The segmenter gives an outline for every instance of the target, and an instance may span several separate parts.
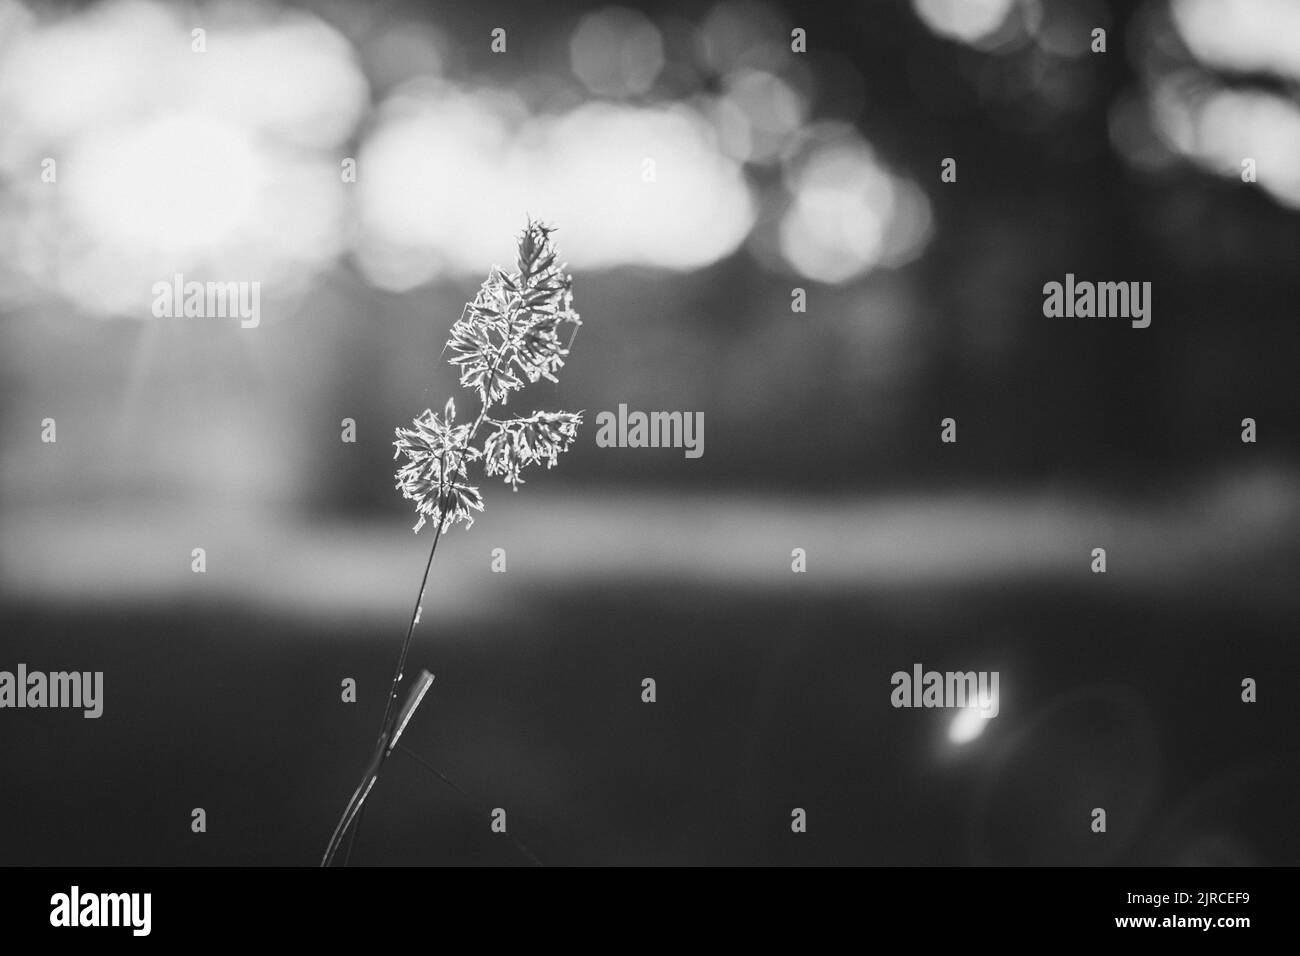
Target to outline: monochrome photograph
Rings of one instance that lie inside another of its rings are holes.
[[[618,0],[209,0],[0,0],[0,835],[0,875],[53,867],[5,921],[124,937],[164,927],[166,886],[279,868],[365,870],[365,877],[284,876],[304,893],[400,868],[886,868],[919,886],[959,867],[964,881],[1109,880],[1086,916],[1114,936],[1162,925],[1220,936],[1252,927],[1248,873],[1299,865],[1300,404],[1295,381],[1300,342],[1300,5],[1292,0]]]

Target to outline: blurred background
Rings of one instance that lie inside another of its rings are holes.
[[[1288,0],[944,0],[814,5],[744,0],[716,3],[40,3],[0,0],[0,668],[104,670],[105,716],[30,710],[0,712],[0,864],[315,864],[368,756],[429,543],[393,486],[392,429],[451,397],[477,408],[441,355],[448,329],[493,264],[509,265],[526,216],[554,223],[584,322],[559,385],[533,385],[519,407],[587,410],[575,449],[518,491],[485,481],[486,513],[440,543],[410,663],[438,677],[403,741],[459,789],[398,754],[372,796],[353,864],[527,864],[527,856],[488,828],[491,808],[506,808],[510,832],[546,864],[1300,864],[1296,619],[1300,476],[1295,378],[1300,224],[1300,5]],[[889,676],[916,663],[935,669],[1000,671],[1000,715],[973,726],[954,711],[891,709]],[[1043,318],[1043,283],[1078,278],[1153,283],[1153,322]],[[631,408],[704,413],[704,452],[596,447],[596,413]],[[152,315],[153,283],[186,280],[261,282],[261,323]],[[1259,681],[1259,703],[1240,702],[1244,677]],[[1107,834],[1089,831],[1094,806],[1108,810]],[[944,417],[957,420],[957,444],[939,442]],[[1090,573],[1094,547],[1107,549],[1107,574]],[[808,833],[791,833],[792,808],[807,810]],[[657,703],[641,702],[642,678],[657,680]],[[190,832],[194,807],[206,809],[208,832]],[[806,549],[807,573],[791,573],[792,549]]]

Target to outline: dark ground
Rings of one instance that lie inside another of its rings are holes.
[[[371,799],[353,864],[526,863],[520,851],[488,828],[491,807],[506,807],[510,832],[547,864],[1032,864],[1300,863],[1300,833],[1291,816],[1300,790],[1297,744],[1296,657],[1285,643],[1295,624],[1288,610],[1247,612],[1209,590],[1161,603],[1106,596],[1101,588],[935,589],[808,599],[796,591],[619,587],[529,593],[526,622],[485,611],[475,620],[444,622],[427,606],[408,672],[427,666],[438,678],[403,740],[474,798],[469,802],[403,755],[394,755]],[[239,864],[314,865],[369,753],[404,621],[342,620],[328,629],[218,606],[105,612],[10,606],[4,612],[8,659],[108,671],[106,714],[94,724],[74,712],[9,712],[0,745],[0,865]],[[916,661],[937,669],[975,667],[1002,671],[1001,711],[980,738],[960,748],[946,741],[949,711],[902,712],[889,707],[889,674]],[[360,703],[341,704],[338,685],[344,675],[358,678]],[[1098,836],[1087,827],[1094,805],[1107,808],[1109,830]],[[1239,703],[1242,676],[1260,681],[1259,703]],[[808,833],[790,833],[790,810],[807,809]],[[207,809],[208,833],[190,832],[190,810]],[[658,703],[641,703],[640,680],[657,679]]]

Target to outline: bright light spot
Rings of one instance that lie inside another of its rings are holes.
[[[134,128],[109,128],[84,138],[67,158],[67,168],[78,173],[67,177],[68,207],[93,239],[109,244],[126,243],[145,247],[172,248],[183,254],[193,250],[223,244],[250,213],[261,169],[252,143],[245,130],[206,116],[192,114],[165,118]]]
[[[270,296],[298,291],[306,277],[332,262],[342,249],[347,191],[341,188],[338,148],[350,135],[368,106],[368,89],[346,38],[309,14],[282,11],[271,17],[250,8],[235,14],[215,7],[208,21],[209,49],[202,55],[191,52],[190,21],[173,8],[143,0],[125,0],[28,21],[15,18],[9,7],[0,11],[6,34],[0,52],[0,174],[7,181],[0,211],[0,234],[24,238],[5,246],[7,264],[37,286],[69,297],[86,313],[149,316],[150,287],[180,271],[200,280],[263,281]],[[56,159],[57,188],[32,176],[46,156]]]
[[[1293,0],[1175,0],[1172,7],[1173,21],[1183,39],[1198,58],[1212,66],[1245,72],[1264,71],[1300,79],[1300,5]]]
[[[842,283],[866,271],[879,261],[886,221],[893,199],[888,180],[878,176],[873,167],[840,156],[819,158],[796,192],[794,204],[781,225],[781,247],[786,259],[804,275],[822,282]]]
[[[1015,4],[1015,0],[912,0],[912,5],[916,13],[929,29],[937,35],[970,44],[974,44],[996,33],[1002,25]]]
[[[434,278],[450,257],[479,258],[481,269],[484,230],[501,227],[494,211],[498,204],[522,202],[517,185],[506,178],[502,168],[512,140],[509,127],[522,110],[522,104],[462,92],[441,83],[403,90],[380,116],[371,135],[360,147],[359,166],[367,172],[357,183],[361,265],[373,281],[386,288],[409,288]],[[520,211],[529,207],[525,203],[517,205],[509,227],[499,234],[510,236],[520,228]]]
[[[49,137],[57,141],[73,137],[88,126],[141,110],[144,104],[168,96],[174,104],[184,97],[176,84],[182,57],[189,57],[188,37],[165,7],[143,3],[107,3],[66,19],[49,19],[5,48],[0,68],[0,123],[9,139]]]
[[[615,97],[640,95],[649,91],[664,65],[663,43],[659,30],[639,11],[613,7],[591,13],[582,18],[570,42],[571,64],[574,73],[594,94]]]
[[[1252,157],[1257,163],[1258,184],[1282,204],[1300,210],[1300,109],[1291,101],[1269,93],[1223,90],[1210,97],[1200,112],[1197,132],[1198,152],[1204,163],[1228,176],[1240,177],[1242,157]]]
[[[969,706],[960,709],[949,726],[948,735],[949,741],[954,744],[961,745],[971,742],[981,735],[989,722],[989,718],[984,717],[980,707],[974,706]]]
[[[1278,202],[1291,208],[1300,208],[1300,167],[1294,159],[1300,152],[1300,109],[1288,99],[1264,91],[1231,89],[1215,86],[1203,74],[1181,73],[1168,76],[1158,83],[1152,95],[1151,106],[1155,131],[1170,148],[1208,170],[1229,178],[1240,179],[1243,158],[1255,159],[1258,184]]]
[[[368,89],[347,39],[319,20],[296,16],[286,21],[224,33],[219,44],[209,39],[209,52],[199,59],[204,67],[194,92],[197,100],[212,112],[245,125],[277,140],[325,149],[345,141],[368,107]]]
[[[915,257],[928,239],[932,228],[928,200],[918,187],[892,176],[878,162],[871,148],[854,131],[840,129],[813,135],[813,144],[804,159],[796,162],[786,181],[794,199],[780,224],[780,246],[783,258],[799,273],[814,280],[829,283],[844,283],[882,265],[896,265]]]
[[[481,93],[431,87],[384,114],[362,149],[361,166],[370,172],[359,181],[361,229],[358,256],[370,279],[390,289],[410,288],[446,271],[478,275],[485,263],[503,259],[502,237],[518,232],[525,212],[559,224],[567,262],[576,267],[599,268],[631,263],[686,270],[706,265],[737,249],[753,224],[756,207],[739,164],[718,152],[714,128],[695,111],[682,107],[641,107],[591,102],[565,114],[518,119],[519,104]]]

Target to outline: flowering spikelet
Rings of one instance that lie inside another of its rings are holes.
[[[552,413],[538,411],[528,418],[516,418],[493,423],[496,428],[485,442],[483,451],[485,475],[494,476],[500,473],[517,491],[517,485],[524,482],[518,475],[524,466],[546,461],[548,468],[555,466],[559,454],[566,452],[576,436],[577,427],[581,422],[581,413],[558,412]]]
[[[415,501],[419,518],[415,527],[417,533],[427,520],[435,520],[441,513],[444,531],[457,520],[465,520],[467,528],[473,521],[471,510],[483,511],[482,498],[477,488],[469,484],[466,464],[482,454],[468,444],[471,433],[470,425],[452,425],[455,418],[454,400],[448,399],[442,419],[429,409],[413,421],[413,428],[396,428],[395,457],[406,455],[406,462],[396,471],[397,487],[407,499]]]
[[[450,362],[459,367],[461,386],[477,389],[481,405],[506,404],[510,393],[542,378],[553,382],[568,353],[559,336],[563,323],[582,324],[572,308],[572,277],[565,274],[549,241],[550,228],[530,222],[519,241],[518,272],[508,273],[494,267],[473,301],[467,304],[461,318],[453,325],[447,347],[451,354]]]
[[[479,488],[469,484],[467,466],[482,458],[486,476],[501,476],[517,490],[522,468],[545,461],[549,469],[573,443],[583,413],[535,411],[531,416],[496,420],[487,415],[494,404],[506,405],[510,394],[544,378],[554,383],[569,353],[560,336],[563,325],[573,326],[569,341],[582,321],[572,307],[572,277],[565,273],[550,240],[551,227],[530,221],[519,238],[515,272],[495,267],[452,328],[447,346],[450,363],[459,368],[461,386],[475,390],[482,409],[473,424],[455,424],[455,404],[449,399],[442,418],[428,410],[414,420],[412,428],[397,428],[394,457],[407,456],[396,473],[396,484],[404,497],[415,502],[419,517],[415,532],[428,521],[441,521],[441,531],[464,519],[467,528],[474,522],[471,512],[484,510]],[[492,429],[479,448],[472,443],[484,423]]]

